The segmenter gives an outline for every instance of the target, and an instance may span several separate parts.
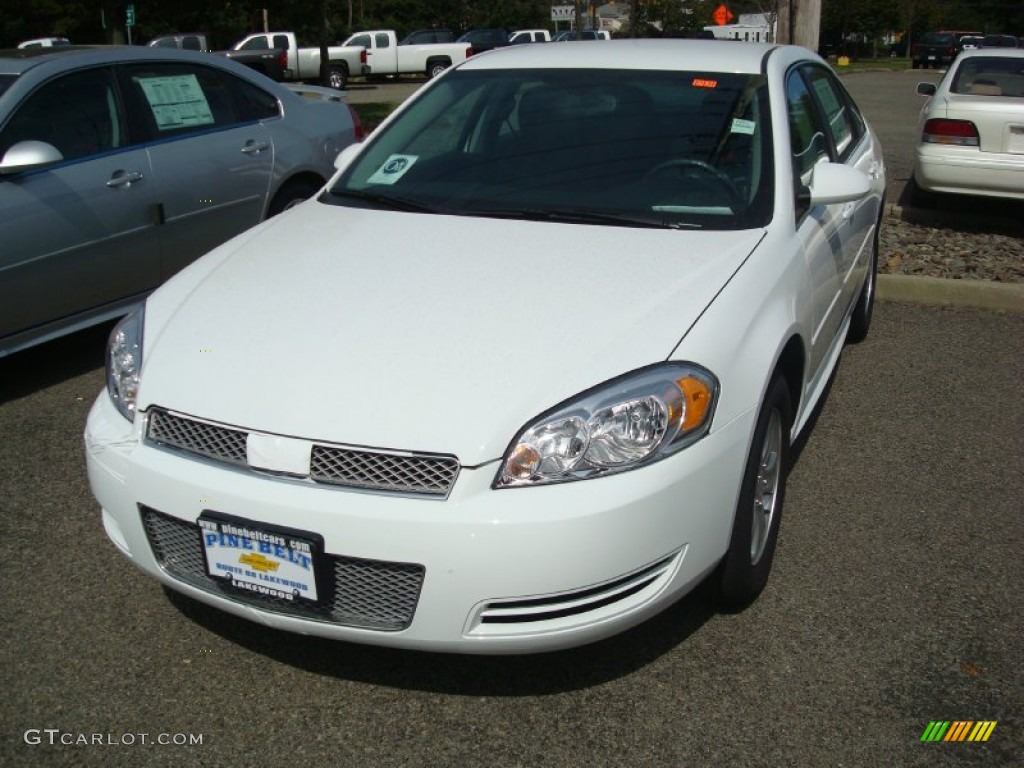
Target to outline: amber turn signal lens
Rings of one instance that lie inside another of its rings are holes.
[[[681,431],[686,432],[701,424],[706,416],[711,402],[711,391],[706,383],[693,376],[688,376],[676,381],[683,393],[685,408],[681,424]]]

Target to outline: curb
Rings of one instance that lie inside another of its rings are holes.
[[[985,281],[939,278],[924,276],[879,274],[876,291],[878,301],[909,302],[930,305],[980,309],[1024,314],[1024,283],[1000,283]]]

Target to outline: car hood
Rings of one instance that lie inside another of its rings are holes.
[[[309,202],[220,247],[149,298],[139,408],[156,405],[247,429],[331,442],[398,450],[452,453],[467,467],[498,458],[524,423],[568,397],[625,372],[669,358],[679,341],[763,237],[764,231],[700,232],[542,223],[360,210]]]

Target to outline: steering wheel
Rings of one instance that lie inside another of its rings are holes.
[[[721,183],[728,193],[730,206],[735,211],[739,211],[743,206],[743,197],[731,178],[719,169],[705,161],[694,158],[675,158],[660,163],[648,171],[642,179],[646,182],[658,175],[673,169],[691,169],[700,171]]]

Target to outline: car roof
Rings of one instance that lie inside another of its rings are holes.
[[[774,51],[788,49],[801,52],[806,58],[817,59],[810,51],[794,46],[781,46],[759,43],[727,44],[723,41],[674,39],[621,39],[607,41],[600,46],[578,41],[569,41],[558,46],[516,46],[474,55],[459,69],[573,68],[706,71],[756,74],[764,71],[764,58]]]
[[[964,60],[977,57],[986,58],[1000,57],[1013,58],[1024,58],[1024,49],[1003,47],[991,47],[985,48],[966,50],[957,58],[958,62]]]
[[[75,68],[119,62],[164,60],[169,61],[179,61],[210,62],[212,54],[202,52],[165,48],[156,48],[145,46],[71,46],[0,50],[0,74],[22,75],[34,69],[60,71]],[[227,61],[234,71],[249,69],[224,57],[217,57],[216,64],[221,66]]]

